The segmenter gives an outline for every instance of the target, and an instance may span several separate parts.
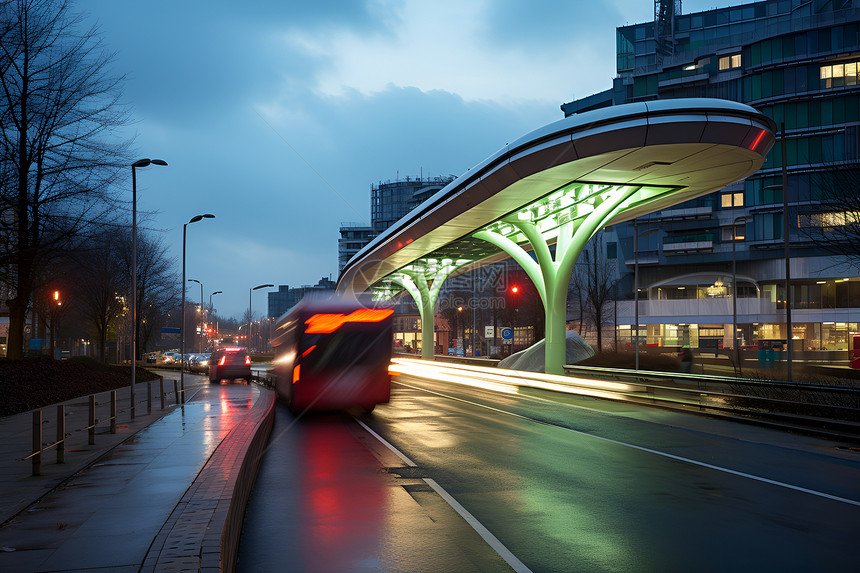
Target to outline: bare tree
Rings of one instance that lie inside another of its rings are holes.
[[[80,238],[110,217],[109,205],[119,164],[127,164],[128,142],[117,138],[116,131],[127,124],[127,112],[119,103],[121,78],[113,77],[108,70],[111,61],[94,28],[83,28],[81,16],[73,13],[67,0],[10,0],[0,3],[0,185],[0,217],[7,240],[0,242],[0,267],[13,295],[7,301],[10,312],[8,358],[22,358],[25,318],[39,278],[57,254],[75,249]]]
[[[598,350],[602,350],[602,337],[604,325],[608,324],[613,315],[610,306],[616,283],[614,266],[604,255],[604,241],[599,235],[593,239],[590,255],[587,259],[585,293],[586,312],[596,330]]]
[[[137,250],[137,289],[138,305],[137,322],[134,326],[138,343],[137,347],[139,360],[149,343],[154,328],[158,325],[164,323],[167,309],[178,308],[180,303],[179,285],[181,280],[178,276],[176,261],[169,257],[167,247],[161,237],[145,230],[138,229]],[[124,275],[124,282],[131,285],[132,247],[131,232],[122,233],[118,246]]]
[[[860,267],[860,166],[853,166],[812,176],[812,184],[821,191],[822,204],[815,206],[813,210],[798,212],[798,226],[802,234],[816,245],[834,254],[844,256],[855,268]]]
[[[83,316],[95,331],[98,344],[98,355],[100,360],[105,361],[105,350],[109,329],[122,312],[126,303],[120,293],[127,292],[127,283],[122,268],[119,244],[109,232],[91,240],[91,248],[80,251],[75,258],[79,289],[80,305]]]

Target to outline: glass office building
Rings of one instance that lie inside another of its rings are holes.
[[[793,348],[798,351],[847,350],[860,321],[860,280],[857,269],[813,239],[815,226],[838,224],[840,217],[827,202],[838,173],[860,167],[860,9],[853,0],[823,2],[772,0],[690,14],[680,14],[680,2],[657,0],[654,21],[617,28],[617,74],[611,89],[561,106],[566,115],[617,104],[668,98],[712,97],[740,101],[761,110],[781,127],[780,139],[757,174],[714,194],[615,227],[619,265],[628,298],[633,299],[633,267],[639,260],[640,338],[653,345],[723,348],[733,347],[733,323],[742,346],[787,339],[783,217],[788,217],[791,291],[790,300]],[[630,299],[619,305],[618,326],[624,339],[631,340],[634,311]],[[783,144],[787,185],[783,188]],[[639,239],[637,253],[633,249],[634,232]],[[784,209],[783,191],[787,193],[788,210]]]

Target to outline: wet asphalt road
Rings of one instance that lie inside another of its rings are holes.
[[[529,396],[501,394],[401,376],[394,386],[392,402],[359,418],[417,465],[408,469],[348,414],[309,417],[296,421],[283,407],[247,513],[238,570],[361,571],[399,571],[506,570],[508,565],[420,478],[432,478],[531,571],[856,571],[855,543],[860,515],[860,452],[836,444],[750,426],[579,397],[564,397],[532,390]]]

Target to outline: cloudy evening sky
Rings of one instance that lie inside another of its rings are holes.
[[[240,317],[247,308],[249,287],[264,283],[298,286],[316,283],[323,275],[337,279],[337,241],[339,223],[370,221],[370,184],[402,177],[458,175],[518,137],[562,117],[560,104],[609,88],[615,72],[615,27],[653,19],[653,0],[558,1],[542,0],[443,0],[287,1],[153,0],[143,3],[91,0],[80,3],[116,55],[116,73],[127,73],[126,100],[133,108],[138,156],[165,159],[171,165],[138,171],[138,209],[158,212],[148,225],[164,231],[178,261],[181,254],[182,225],[198,213],[213,213],[217,217],[188,226],[187,276],[204,282],[204,299],[213,291],[224,291],[213,299],[220,315]],[[686,0],[684,13],[741,3],[729,0],[714,3]],[[266,312],[266,295],[257,290],[252,301],[255,315]],[[191,283],[186,296],[199,300],[199,286]]]

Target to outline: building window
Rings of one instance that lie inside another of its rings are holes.
[[[821,66],[819,75],[823,88],[832,88],[857,85],[858,71],[858,67],[860,67],[860,62],[856,61],[853,62],[825,65]]]
[[[742,223],[738,224],[734,227],[734,236],[732,235],[732,226],[722,227],[722,242],[729,242],[735,240],[741,241],[745,240],[746,225]]]
[[[828,212],[798,215],[798,226],[804,228],[815,228],[820,229],[826,232],[838,227],[850,225],[856,225],[860,217],[860,212],[853,211],[845,211],[841,212]]]
[[[607,254],[607,259],[617,259],[617,242],[608,242],[606,246]]]
[[[720,56],[718,62],[720,72],[721,71],[738,68],[741,67],[741,53],[736,53],[738,54],[733,54],[724,56]]]
[[[744,196],[743,192],[736,192],[734,193],[726,193],[721,196],[721,205],[723,208],[740,207],[744,205]]]

